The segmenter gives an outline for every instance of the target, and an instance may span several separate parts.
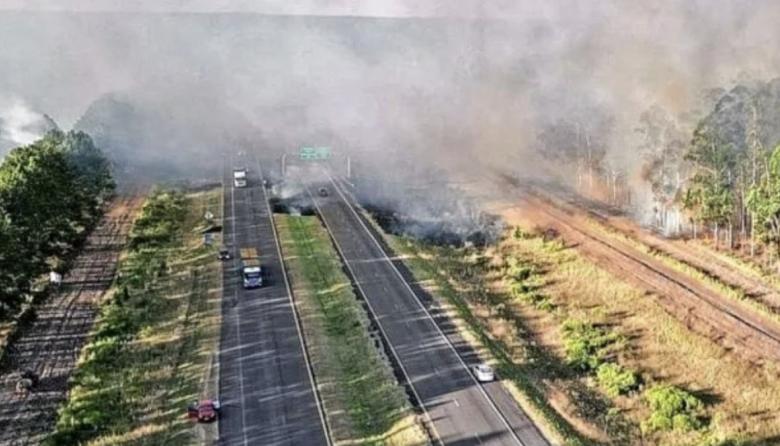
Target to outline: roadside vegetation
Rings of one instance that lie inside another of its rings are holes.
[[[338,256],[325,229],[317,217],[276,214],[274,218],[282,241],[285,263],[290,274],[298,311],[301,315],[308,348],[333,436],[338,444],[420,445],[429,443],[426,434],[418,423],[402,387],[398,384],[377,340],[368,335],[372,328],[365,309],[355,295]]]
[[[191,444],[214,435],[194,426],[184,417],[188,401],[202,397],[210,386],[212,357],[219,335],[219,303],[220,271],[214,248],[203,245],[201,233],[208,223],[202,218],[205,210],[219,211],[219,191],[187,195],[174,191],[157,190],[147,199],[131,231],[127,249],[120,263],[119,276],[108,298],[101,304],[100,313],[89,343],[85,347],[71,380],[69,398],[59,412],[55,431],[46,441],[47,445]]]
[[[85,133],[52,131],[43,138],[29,145],[12,150],[0,163],[0,360],[7,345],[18,332],[19,326],[36,318],[33,302],[46,296],[46,290],[44,274],[52,270],[62,273],[66,271],[91,230],[98,222],[102,214],[104,202],[112,196],[114,186],[108,161]]]
[[[519,402],[566,444],[639,444],[698,445],[737,444],[746,439],[756,440],[754,444],[769,444],[780,435],[780,425],[772,414],[780,410],[780,386],[775,381],[772,367],[757,368],[690,329],[663,310],[654,300],[591,263],[553,237],[519,229],[511,231],[495,246],[486,248],[453,248],[428,244],[405,237],[385,236],[392,249],[405,256],[405,263],[432,294],[442,299],[471,340],[495,357],[500,375],[511,383]]]

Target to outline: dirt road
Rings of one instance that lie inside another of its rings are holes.
[[[17,341],[10,346],[7,360],[0,373],[0,445],[20,445],[39,444],[56,420],[57,409],[66,396],[68,379],[75,365],[82,347],[85,343],[97,313],[98,303],[113,281],[119,255],[123,247],[133,219],[142,202],[140,197],[117,198],[103,219],[88,238],[83,251],[76,259],[70,273],[65,276],[61,288],[37,308],[37,319],[23,331]],[[40,378],[40,384],[29,395],[16,395],[15,390],[16,378],[20,372],[27,369],[36,371]]]
[[[751,274],[738,270],[721,257],[688,241],[680,239],[669,239],[641,227],[635,222],[626,217],[618,215],[610,215],[595,211],[579,203],[567,200],[566,209],[571,212],[578,212],[588,216],[616,232],[639,241],[651,249],[664,254],[690,267],[731,287],[742,291],[746,298],[754,300],[766,306],[771,312],[780,314],[780,290],[757,274]]]

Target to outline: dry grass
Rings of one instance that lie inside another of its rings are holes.
[[[703,239],[688,240],[685,245],[688,248],[706,255],[712,256],[729,265],[743,274],[758,279],[780,291],[780,276],[776,273],[777,271],[767,267],[766,257],[765,254],[752,257],[748,254],[725,249],[714,249],[712,243]]]
[[[521,240],[513,240],[504,248],[553,267],[547,269],[543,291],[554,303],[573,315],[579,315],[616,327],[628,340],[626,348],[619,353],[619,362],[643,373],[648,380],[660,380],[673,383],[693,391],[709,404],[707,411],[712,420],[708,430],[698,434],[669,434],[655,437],[664,444],[686,444],[711,438],[746,438],[771,441],[776,441],[780,431],[780,383],[776,379],[776,370],[756,367],[738,358],[704,337],[694,334],[676,319],[667,314],[652,297],[621,281],[582,258],[571,249],[557,250],[545,249],[545,243],[536,238]],[[614,402],[638,422],[647,414],[643,406],[636,398],[619,398]],[[549,325],[540,322],[530,324],[551,348],[560,351],[561,347]],[[526,316],[529,320],[543,321],[545,316],[532,309],[526,309]]]
[[[733,286],[723,281],[706,274],[698,268],[681,261],[668,254],[652,249],[643,243],[614,230],[593,222],[589,226],[602,235],[615,238],[642,252],[650,255],[675,271],[680,272],[696,280],[720,295],[736,301],[744,308],[763,315],[775,321],[780,323],[780,314],[773,310],[767,305],[754,299],[749,298],[743,289]],[[760,276],[758,271],[750,265],[734,257],[711,250],[710,255],[716,255],[742,272],[765,281],[776,287],[780,286],[780,281],[768,275]],[[708,249],[699,244],[698,249]]]

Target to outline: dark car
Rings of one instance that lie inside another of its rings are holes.
[[[323,197],[327,197],[329,194],[328,189],[324,187],[320,187],[318,191],[319,196]]]
[[[202,423],[206,423],[216,421],[221,408],[221,406],[218,400],[202,400],[200,401],[196,401],[189,405],[187,411],[188,417]]]
[[[222,261],[226,261],[231,259],[231,256],[230,251],[226,248],[220,248],[219,252],[218,253],[218,259]]]

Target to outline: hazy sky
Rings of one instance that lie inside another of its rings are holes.
[[[62,126],[69,129],[95,100],[118,91],[142,109],[155,110],[160,126],[173,122],[178,133],[170,140],[205,140],[198,133],[232,127],[236,111],[276,141],[304,140],[307,132],[325,131],[345,146],[384,151],[405,150],[404,157],[443,156],[473,166],[472,156],[485,163],[516,159],[535,144],[540,124],[569,116],[586,119],[597,109],[617,123],[604,139],[614,157],[635,158],[631,139],[639,113],[656,103],[676,114],[691,108],[705,88],[729,87],[742,78],[776,78],[780,72],[780,3],[769,0],[663,0],[659,1],[589,0],[482,1],[477,0],[333,1],[108,1],[0,0],[0,109],[20,111],[20,102],[32,110],[49,114]],[[166,133],[150,129],[149,135]]]
[[[320,15],[340,15],[386,17],[459,17],[490,16],[494,17],[521,16],[526,18],[554,13],[557,7],[566,3],[569,7],[578,3],[584,6],[591,1],[574,1],[558,2],[556,7],[553,2],[501,0],[493,1],[469,0],[271,0],[150,0],[144,1],[134,0],[1,0],[0,9],[10,9],[32,11],[72,11],[177,12],[247,12],[267,14]]]

